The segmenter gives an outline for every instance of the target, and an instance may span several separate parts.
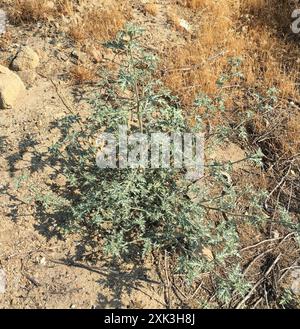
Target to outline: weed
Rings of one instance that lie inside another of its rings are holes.
[[[235,186],[230,179],[233,163],[219,163],[215,161],[207,165],[205,177],[202,182],[194,183],[185,179],[185,169],[156,169],[146,170],[140,167],[135,169],[101,169],[97,167],[95,157],[99,150],[93,142],[101,132],[117,133],[118,125],[126,125],[131,133],[164,131],[168,133],[201,131],[205,130],[205,120],[213,115],[212,106],[216,107],[215,112],[224,111],[220,98],[214,106],[206,96],[200,95],[191,111],[194,124],[190,126],[189,119],[185,118],[179,100],[169,92],[155,76],[157,66],[155,57],[143,49],[138,43],[141,30],[129,24],[125,30],[118,33],[117,38],[106,44],[120,59],[120,66],[117,71],[103,70],[95,97],[91,100],[92,114],[85,120],[79,116],[71,115],[63,119],[59,124],[63,133],[62,139],[50,148],[51,155],[61,164],[67,183],[67,190],[53,191],[48,195],[39,194],[38,203],[45,206],[47,213],[55,218],[59,215],[64,220],[53,224],[63,233],[76,231],[86,237],[85,241],[96,241],[109,256],[120,258],[127,256],[140,259],[149,252],[169,252],[176,265],[175,270],[185,274],[188,281],[192,282],[202,273],[211,271],[214,283],[220,282],[218,290],[219,302],[227,304],[232,293],[242,296],[249,290],[249,284],[241,278],[239,267],[230,270],[229,264],[235,262],[239,265],[239,236],[237,228],[241,219],[251,225],[259,225],[269,220],[261,207],[265,196],[264,192],[259,193],[250,186],[248,188]],[[231,128],[223,129],[219,128],[214,134],[222,139]],[[202,118],[196,115],[196,109],[200,106],[207,108]],[[213,257],[201,257],[202,250],[213,250]],[[259,163],[261,155],[258,154],[247,158]],[[230,280],[225,282],[227,275]]]

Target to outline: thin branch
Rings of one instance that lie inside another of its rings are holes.
[[[280,253],[271,265],[267,271],[261,279],[257,281],[255,285],[254,285],[250,291],[244,298],[237,306],[236,309],[241,309],[242,307],[249,298],[251,298],[251,297],[256,290],[262,283],[270,273],[279,261],[281,257],[282,254]]]

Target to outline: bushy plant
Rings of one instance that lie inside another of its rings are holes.
[[[119,33],[116,39],[106,44],[115,54],[114,67],[99,73],[101,78],[91,103],[92,113],[87,118],[80,115],[71,114],[60,121],[59,126],[63,136],[51,148],[52,159],[59,162],[66,180],[66,189],[52,191],[52,195],[38,197],[53,215],[58,214],[60,219],[54,224],[64,232],[76,231],[97,241],[108,255],[119,257],[126,255],[141,256],[151,251],[167,250],[173,255],[177,270],[187,274],[187,278],[191,281],[201,273],[207,271],[217,274],[217,269],[222,268],[225,276],[229,275],[231,282],[236,281],[239,258],[239,237],[237,226],[240,220],[256,224],[267,219],[261,207],[264,193],[258,193],[250,187],[240,188],[234,185],[230,178],[233,164],[213,162],[206,165],[205,176],[197,183],[186,180],[185,169],[147,169],[140,167],[133,169],[100,169],[96,163],[96,155],[99,150],[95,142],[99,133],[108,132],[118,135],[118,126],[127,126],[130,133],[141,132],[145,133],[160,132],[168,133],[181,132],[193,132],[205,129],[203,118],[196,117],[194,109],[189,110],[193,120],[185,117],[179,101],[175,96],[171,94],[155,76],[157,59],[138,44],[141,29],[129,25]],[[228,294],[232,289],[220,279],[221,284],[220,297],[221,303],[228,302]],[[247,292],[249,286],[241,279],[233,287],[241,295]],[[212,107],[210,100],[205,96],[199,96],[195,104],[195,108],[201,106]],[[203,247],[212,250],[212,257],[208,258],[203,253]],[[218,110],[222,110],[222,101],[218,100]],[[257,162],[259,155],[252,158]],[[189,125],[192,120],[195,124]]]

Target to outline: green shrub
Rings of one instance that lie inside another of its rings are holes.
[[[189,113],[196,123],[193,127],[188,124],[189,120],[184,115],[179,100],[167,90],[155,76],[157,59],[137,43],[142,30],[128,25],[125,30],[120,32],[115,40],[106,44],[116,55],[115,63],[119,63],[116,67],[99,73],[101,78],[91,103],[92,113],[87,117],[73,114],[66,117],[58,123],[63,136],[50,149],[53,161],[59,161],[66,179],[66,188],[53,190],[52,194],[39,196],[40,204],[47,207],[47,211],[60,220],[53,224],[63,232],[77,232],[88,237],[86,241],[98,243],[108,255],[119,257],[126,255],[141,257],[151,251],[168,251],[172,256],[176,265],[176,270],[186,274],[190,282],[201,273],[210,271],[220,285],[219,293],[220,303],[228,303],[230,293],[234,291],[242,296],[249,290],[249,286],[237,272],[239,260],[239,237],[237,226],[240,220],[256,224],[267,219],[261,207],[265,195],[254,190],[250,186],[241,188],[234,185],[229,177],[232,173],[232,163],[223,164],[215,162],[206,165],[205,177],[195,184],[185,179],[185,169],[100,169],[96,164],[97,146],[95,142],[100,132],[111,132],[117,136],[119,125],[126,125],[130,133],[139,132],[149,133],[156,132],[196,132],[205,130],[204,122],[190,109]],[[203,95],[196,100],[195,109],[200,104],[208,107],[208,113],[212,107],[211,101]],[[213,250],[213,259],[209,259],[203,255],[203,247]],[[230,280],[226,284],[218,277],[221,272],[225,279],[229,275]],[[216,111],[223,110],[222,102],[219,98]],[[252,159],[258,162],[260,154]],[[219,135],[224,137],[224,128]]]

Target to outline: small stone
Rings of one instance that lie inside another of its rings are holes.
[[[190,24],[185,20],[181,18],[179,21],[179,24],[185,31],[190,32],[191,30]]]
[[[25,46],[20,49],[15,58],[11,64],[11,68],[15,71],[26,71],[35,69],[39,64],[39,57],[35,51],[31,48],[29,46]]]
[[[0,65],[0,109],[5,109],[12,108],[20,94],[25,91],[25,87],[24,84],[19,76],[7,68],[3,66]]]
[[[58,44],[57,43],[57,40],[54,38],[49,40],[49,44],[54,45]]]
[[[40,264],[43,266],[45,266],[47,262],[46,263],[46,258],[44,257],[43,256],[40,260]]]
[[[71,54],[71,61],[73,64],[77,64],[79,62],[83,63],[84,62],[85,54],[83,52],[75,50],[73,50]]]
[[[76,59],[79,59],[79,55],[77,51],[75,50],[73,50],[71,54],[72,57]]]
[[[58,29],[60,28],[60,24],[58,22],[54,22],[54,26]]]
[[[59,53],[58,58],[63,61],[67,61],[69,57],[65,54],[63,53]]]
[[[55,3],[52,1],[47,1],[46,6],[46,8],[50,10],[54,10],[55,8]]]

